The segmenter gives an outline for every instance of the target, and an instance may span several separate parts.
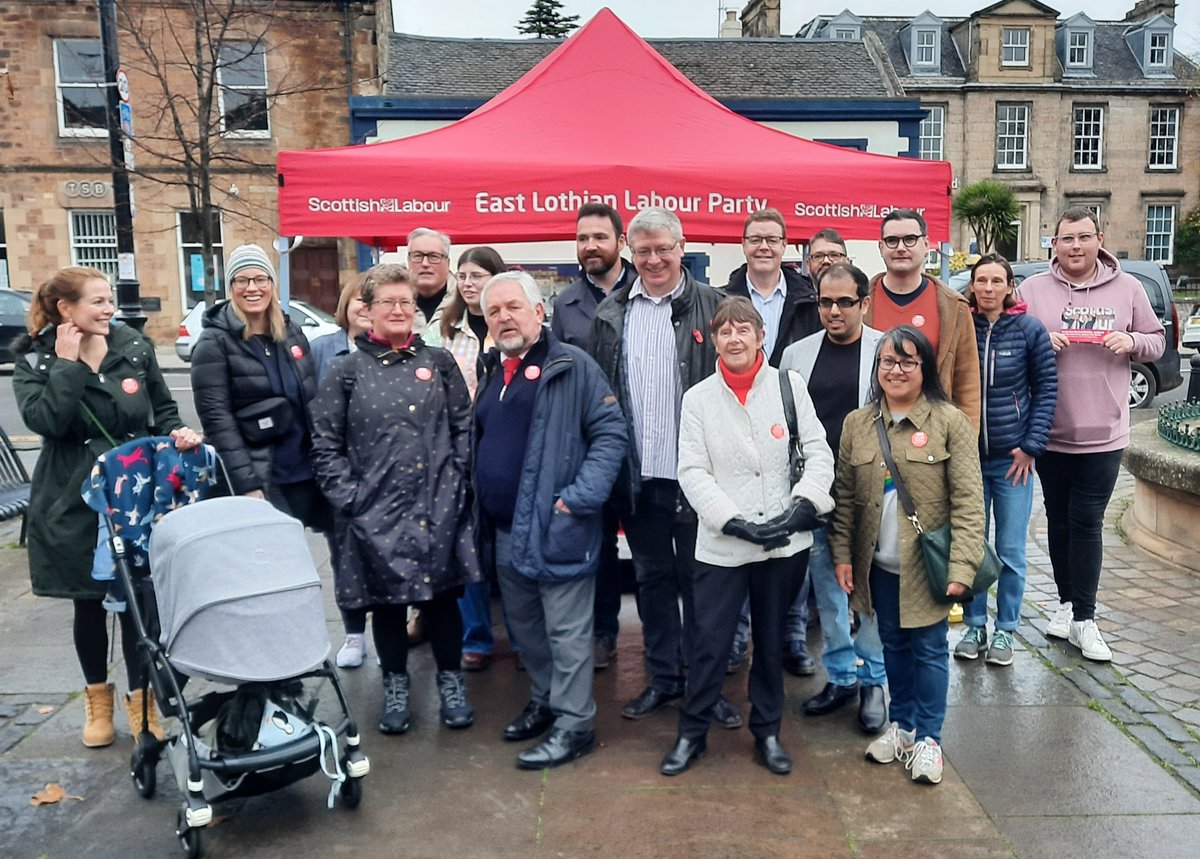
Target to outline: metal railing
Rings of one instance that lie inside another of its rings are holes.
[[[1189,400],[1184,402],[1163,405],[1159,410],[1157,425],[1158,435],[1165,440],[1184,449],[1200,452],[1200,401]]]

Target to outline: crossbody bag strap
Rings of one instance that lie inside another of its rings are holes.
[[[88,406],[81,401],[80,406],[86,415],[113,448],[119,447],[119,443],[108,431]]]
[[[804,460],[802,446],[799,439],[798,418],[794,394],[787,371],[779,368],[778,375],[784,412],[789,432],[791,449],[795,451],[802,465]]]
[[[906,516],[913,525],[918,534],[922,533],[923,529],[916,514],[915,505],[894,462],[882,415],[881,413],[875,420],[875,426],[882,454],[893,481],[894,486]]]

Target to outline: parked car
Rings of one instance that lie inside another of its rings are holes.
[[[27,293],[0,288],[0,363],[11,363],[14,359],[9,347],[14,339],[19,335],[26,332],[26,316],[31,304],[31,296]]]
[[[1179,350],[1181,328],[1172,288],[1163,266],[1156,262],[1123,259],[1119,261],[1123,271],[1136,277],[1146,291],[1151,305],[1164,327],[1166,336],[1166,347],[1163,355],[1150,365],[1132,362],[1129,394],[1130,408],[1148,408],[1158,393],[1174,389],[1183,383]],[[1049,261],[1012,263],[1014,278],[1018,286],[1029,276],[1046,271],[1049,267]],[[970,277],[969,269],[951,276],[949,286],[965,293]],[[1196,316],[1198,325],[1197,341],[1200,341],[1200,316]]]
[[[311,341],[323,335],[341,330],[329,314],[303,301],[291,300],[289,307],[289,314],[292,321],[300,326],[307,339]],[[178,357],[184,361],[190,362],[194,346],[201,332],[205,302],[199,301],[189,312],[180,324],[175,346]]]

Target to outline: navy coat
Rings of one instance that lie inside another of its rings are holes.
[[[973,313],[980,363],[982,390],[980,445],[981,456],[1007,457],[1015,447],[1037,458],[1045,451],[1056,406],[1058,386],[1055,355],[1047,332],[1041,322],[1025,313],[1023,304],[1019,303],[1002,314],[993,325],[982,314]]]
[[[543,327],[542,336],[547,339],[548,350],[537,392],[512,526],[511,566],[522,575],[542,581],[563,581],[594,573],[598,567],[602,534],[602,511],[624,459],[628,442],[625,418],[601,369],[584,351],[559,341],[548,328]],[[477,399],[482,399],[488,385],[502,384],[499,350],[493,349],[485,358],[485,377]],[[492,555],[493,524],[485,520],[483,530],[488,556]],[[559,497],[571,512],[565,514],[554,506]],[[476,420],[475,439],[483,431]]]

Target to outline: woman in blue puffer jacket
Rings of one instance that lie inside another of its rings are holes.
[[[994,519],[994,545],[1003,565],[996,589],[996,613],[994,635],[988,647],[986,595],[978,597],[964,606],[965,633],[953,651],[956,658],[975,660],[985,649],[988,664],[1009,666],[1013,658],[1012,634],[1018,625],[1026,575],[1026,541],[1035,485],[1031,480],[1035,459],[1045,451],[1057,401],[1057,367],[1049,335],[1041,322],[1025,313],[1025,306],[1015,298],[1013,269],[1000,255],[984,255],[973,267],[967,296],[973,313],[979,353],[982,388],[980,455],[983,478],[985,511]]]

